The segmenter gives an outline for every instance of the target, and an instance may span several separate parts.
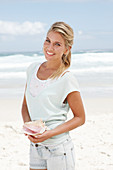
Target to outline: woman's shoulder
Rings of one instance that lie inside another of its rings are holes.
[[[35,68],[39,66],[40,66],[41,63],[37,62],[34,62],[30,64],[27,69],[27,74],[32,73],[30,72],[34,71]]]
[[[65,72],[62,76],[61,78],[63,83],[68,84],[66,85],[75,84],[79,87],[78,79],[77,78],[75,74],[70,70],[66,71]]]
[[[64,72],[63,73],[61,77],[63,78],[64,77],[66,79],[76,79],[76,77],[71,70],[67,70]]]

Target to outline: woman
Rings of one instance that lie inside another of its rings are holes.
[[[85,123],[85,114],[83,104],[81,98],[79,89],[77,81],[70,71],[68,69],[70,65],[71,57],[71,50],[73,43],[73,39],[74,37],[72,28],[67,24],[63,22],[57,22],[52,25],[47,34],[47,36],[43,46],[43,50],[46,60],[44,63],[34,63],[30,65],[27,71],[27,83],[23,102],[22,109],[22,113],[23,121],[26,122],[33,120],[37,120],[41,118],[49,128],[50,130],[45,131],[43,134],[40,134],[36,137],[28,135],[28,139],[31,141],[30,150],[30,170],[75,170],[74,150],[74,146],[70,136],[69,131],[78,127]],[[66,122],[67,114],[70,108],[73,113],[73,118]]]

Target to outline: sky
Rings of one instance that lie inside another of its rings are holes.
[[[43,43],[47,32],[50,27],[54,22],[59,21],[63,21],[69,24],[73,28],[75,37],[74,40],[74,44],[72,49],[73,51],[88,50],[104,50],[113,49],[113,0],[72,0],[0,0],[0,52],[16,52],[21,51],[41,51],[43,47]]]

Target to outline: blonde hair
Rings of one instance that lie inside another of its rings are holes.
[[[47,33],[47,34],[52,31],[59,33],[61,33],[59,34],[63,37],[65,44],[65,45],[67,49],[67,54],[65,54],[67,55],[63,54],[62,59],[62,65],[48,78],[52,78],[53,79],[60,76],[62,72],[68,68],[69,66],[70,68],[71,58],[71,52],[70,48],[71,48],[73,44],[74,34],[73,29],[67,24],[63,22],[55,22],[50,28]]]

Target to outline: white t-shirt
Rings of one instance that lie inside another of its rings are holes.
[[[51,80],[53,79],[41,80],[36,76],[38,69],[39,68],[41,64],[37,63],[34,63],[30,65],[27,70],[27,81],[26,96],[26,100],[29,113],[31,120],[35,120],[42,119],[49,128],[52,129],[65,122],[67,118],[67,114],[70,108],[68,104],[68,102],[64,103],[63,103],[66,98],[68,94],[74,91],[78,91],[80,92],[78,83],[76,79],[73,74],[69,71],[67,72],[62,76],[61,76],[57,79]],[[68,132],[53,137],[41,143],[48,144],[57,144],[63,141],[70,136]]]

